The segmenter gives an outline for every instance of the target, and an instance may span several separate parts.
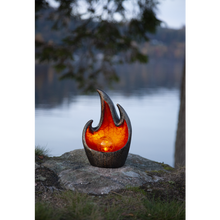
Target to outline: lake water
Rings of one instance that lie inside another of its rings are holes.
[[[174,151],[175,141],[178,119],[178,114],[180,102],[179,97],[179,93],[183,64],[181,60],[157,59],[158,60],[150,59],[150,63],[144,64],[136,63],[119,65],[115,67],[120,81],[114,84],[112,91],[102,84],[105,89],[103,89],[110,97],[115,105],[118,103],[125,109],[131,121],[132,127],[132,136],[130,149],[130,153],[137,154],[146,158],[160,162],[166,163],[172,166],[174,165]],[[83,149],[82,138],[82,131],[85,125],[89,120],[93,120],[93,127],[97,126],[99,122],[101,113],[100,99],[98,93],[91,95],[83,95],[77,87],[75,81],[71,80],[66,80],[62,81],[58,80],[58,75],[50,65],[42,65],[36,64],[35,69],[35,145],[46,147],[50,150],[51,156],[59,156],[66,152],[76,149]]]
[[[174,88],[170,89],[161,88],[138,94],[126,96],[119,92],[115,93],[111,92],[107,92],[115,105],[118,103],[125,109],[131,121],[132,127],[132,136],[130,149],[129,153],[137,154],[146,158],[174,166],[174,151],[175,141],[178,119],[178,114],[180,102],[179,97],[179,90]],[[50,156],[59,156],[66,152],[76,149],[83,149],[82,138],[82,130],[87,121],[91,119],[93,120],[93,127],[97,126],[99,122],[101,112],[100,99],[98,93],[93,95],[75,95],[70,99],[64,98],[60,104],[49,108],[38,106],[35,112],[35,145],[47,147],[50,151]]]

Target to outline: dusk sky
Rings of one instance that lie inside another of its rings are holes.
[[[167,23],[167,26],[171,28],[181,28],[184,24],[185,26],[185,0],[159,0],[160,4],[158,6],[158,15],[157,13],[158,18],[162,20]]]
[[[181,28],[184,24],[185,26],[185,0],[159,0],[157,15],[158,19],[159,19],[165,22],[167,27],[172,28],[177,28],[175,29]],[[57,3],[54,1],[56,0],[49,0],[50,4],[55,7],[57,6]]]

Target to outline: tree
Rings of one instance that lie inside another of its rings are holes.
[[[180,99],[180,105],[178,121],[178,126],[176,135],[175,148],[175,167],[180,167],[185,166],[185,59],[184,62],[182,76],[181,88]]]
[[[35,7],[36,29],[41,19],[47,20],[54,35],[58,33],[62,33],[62,40],[45,40],[44,37],[36,37],[35,41],[36,49],[36,59],[40,62],[52,62],[56,71],[60,73],[60,79],[73,79],[77,81],[80,89],[81,88],[85,91],[93,91],[98,87],[102,87],[98,82],[98,78],[101,74],[108,83],[119,79],[114,69],[114,64],[128,62],[138,61],[144,63],[148,62],[148,56],[142,53],[136,42],[147,41],[149,40],[147,34],[156,32],[156,27],[160,25],[161,21],[156,18],[155,10],[158,3],[156,0],[140,0],[136,1],[124,0],[56,0],[59,4],[59,8],[51,8],[47,0],[35,0]],[[129,17],[128,10],[132,10],[132,16]],[[130,9],[126,6],[131,5]]]

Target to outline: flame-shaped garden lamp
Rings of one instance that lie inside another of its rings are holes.
[[[120,120],[113,103],[107,94],[101,90],[96,89],[99,94],[101,101],[101,117],[98,126],[93,128],[92,125],[93,120],[88,121],[84,127],[82,135],[82,139],[85,151],[89,161],[91,165],[99,167],[108,168],[116,168],[121,167],[124,165],[127,158],[130,146],[131,141],[132,131],[130,120],[127,114],[123,108],[118,104],[117,104],[120,114]]]

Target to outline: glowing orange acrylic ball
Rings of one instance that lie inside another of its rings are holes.
[[[125,146],[128,140],[128,128],[127,124],[125,120],[123,122],[120,126],[117,127],[114,123],[111,113],[110,109],[107,103],[104,100],[104,115],[102,124],[98,131],[93,132],[89,127],[87,129],[85,135],[86,142],[89,147],[94,150],[104,152],[113,152],[118,150]]]

